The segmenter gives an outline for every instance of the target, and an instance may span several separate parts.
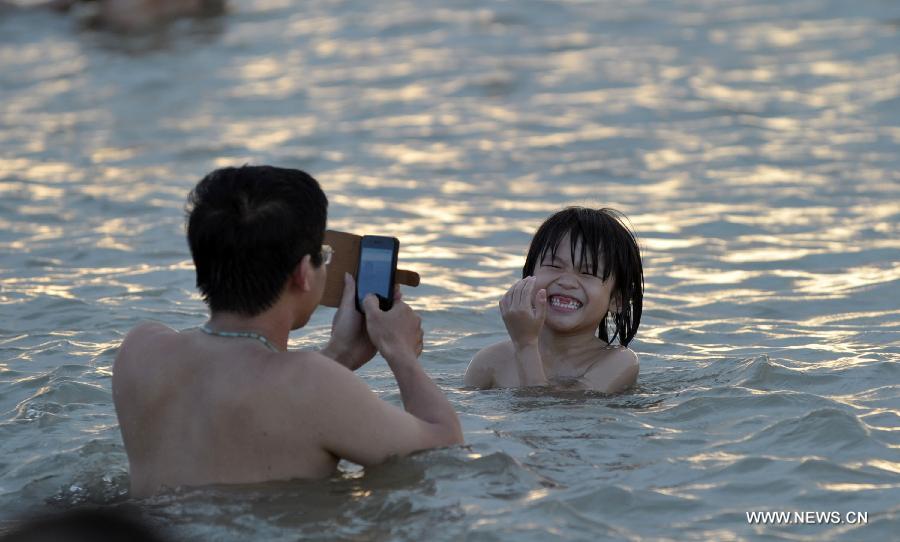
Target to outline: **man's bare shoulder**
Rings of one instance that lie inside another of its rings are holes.
[[[138,324],[127,333],[122,343],[122,348],[129,348],[135,345],[140,345],[162,339],[164,340],[176,335],[176,331],[161,323],[152,321],[145,321]]]
[[[282,399],[293,403],[312,404],[320,404],[323,399],[331,399],[337,394],[344,397],[371,392],[367,385],[353,372],[336,361],[318,352],[312,351],[292,351],[273,355],[280,361],[270,365],[268,390],[283,390]]]
[[[126,340],[130,337],[139,338],[155,336],[161,334],[176,334],[175,330],[159,322],[153,321],[143,321],[130,330],[126,336]]]
[[[478,388],[489,388],[497,386],[495,376],[510,360],[514,358],[515,352],[511,341],[503,341],[483,348],[473,357],[465,373],[464,382],[466,386]]]
[[[176,331],[158,322],[146,321],[137,325],[126,334],[119,348],[114,365],[119,366],[142,354],[149,352],[154,352],[170,343],[177,335]]]
[[[277,365],[279,378],[296,383],[297,379],[301,379],[305,382],[338,381],[354,376],[350,370],[328,357],[318,352],[312,351],[291,351],[274,355],[283,362]]]
[[[585,374],[582,378],[589,384],[592,389],[606,393],[617,393],[627,389],[636,383],[640,368],[638,357],[634,351],[626,347],[608,347],[603,349],[601,356]]]

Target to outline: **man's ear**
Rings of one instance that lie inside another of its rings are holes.
[[[311,290],[311,280],[314,269],[311,260],[311,255],[307,254],[297,264],[292,272],[290,277],[291,285],[299,288],[301,292],[307,292]]]

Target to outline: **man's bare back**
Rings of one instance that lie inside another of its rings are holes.
[[[330,476],[341,458],[363,465],[379,464],[393,455],[403,455],[413,451],[463,442],[458,428],[448,431],[446,418],[429,422],[427,413],[419,412],[420,418],[379,399],[351,370],[317,352],[272,352],[256,339],[209,336],[197,329],[176,332],[160,324],[148,323],[138,326],[125,338],[113,369],[114,399],[130,464],[133,497],[150,495],[165,487],[242,483],[299,478],[318,478]],[[440,393],[410,354],[398,369],[406,373],[398,377],[410,397],[426,393],[424,404],[433,402]]]
[[[305,478],[328,476],[333,470],[338,460],[318,438],[316,423],[320,418],[293,415],[303,403],[316,404],[321,381],[328,372],[317,354],[309,353],[273,353],[253,339],[238,340],[208,336],[196,330],[177,332],[158,324],[145,324],[134,329],[124,344],[114,368],[116,399],[126,446],[136,452],[131,463],[132,492],[136,495],[147,494],[162,486],[252,482],[271,479]]]
[[[276,296],[251,316],[235,311],[212,310],[205,332],[198,328],[177,332],[159,323],[144,323],[134,328],[123,341],[113,368],[113,395],[130,467],[132,496],[143,498],[167,487],[244,483],[301,478],[321,478],[332,474],[340,458],[364,465],[378,464],[391,456],[462,442],[461,430],[453,408],[417,362],[422,349],[421,319],[397,295],[392,310],[382,312],[372,294],[364,301],[365,319],[355,308],[353,278],[345,275],[344,295],[334,319],[331,340],[322,352],[286,351],[289,331],[305,325],[321,298],[327,274],[327,259],[317,265],[308,253],[293,265]],[[224,203],[216,212],[240,209],[227,198],[242,197],[240,189],[248,190],[248,197],[267,198],[260,186],[273,174],[265,168],[224,171],[231,176],[209,187]],[[374,357],[380,351],[397,379],[404,405],[404,410],[379,399],[353,371]],[[294,175],[276,169],[273,191],[283,190],[293,196],[291,184],[286,189],[282,178]],[[323,220],[316,232],[325,231]],[[210,265],[201,259],[200,269]]]

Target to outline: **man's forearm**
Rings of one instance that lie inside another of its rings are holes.
[[[407,412],[424,421],[440,426],[448,436],[448,443],[463,443],[463,438],[457,414],[443,393],[424,371],[415,358],[407,359],[394,359],[388,359],[389,365],[397,380],[404,406]]]
[[[538,346],[529,344],[524,346],[515,346],[515,354],[520,381],[520,385],[525,387],[532,386],[546,386],[548,383],[544,370]]]

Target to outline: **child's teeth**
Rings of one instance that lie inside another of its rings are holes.
[[[568,301],[564,301],[557,297],[553,297],[552,302],[553,305],[558,307],[570,309],[577,309],[580,307],[581,303],[575,300]]]

